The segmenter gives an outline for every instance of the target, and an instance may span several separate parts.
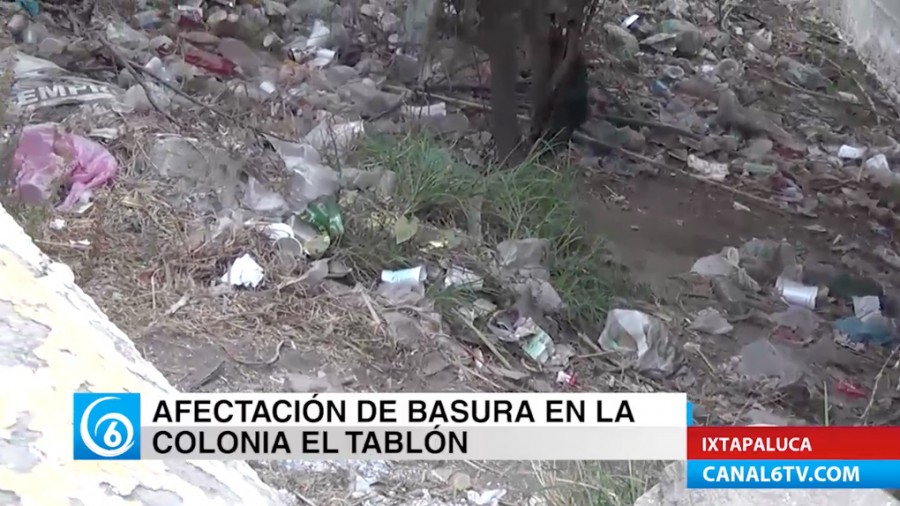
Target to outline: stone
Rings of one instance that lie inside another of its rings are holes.
[[[171,53],[174,47],[174,41],[169,37],[165,35],[159,35],[150,40],[150,48],[155,51],[165,53]]]
[[[607,41],[611,50],[616,57],[622,60],[629,60],[633,58],[639,50],[639,43],[637,38],[626,29],[616,24],[608,23],[603,26]]]
[[[220,39],[218,36],[207,32],[198,31],[182,32],[181,37],[185,40],[192,43],[200,45],[210,45],[219,43]]]
[[[10,19],[7,23],[7,28],[11,34],[16,35],[20,34],[28,25],[28,19],[24,15],[20,13],[15,13]]]
[[[373,75],[381,75],[384,71],[384,65],[380,60],[366,56],[364,56],[354,67],[362,77]]]
[[[40,57],[48,57],[58,55],[64,52],[68,44],[66,40],[53,37],[48,37],[39,42],[37,52]]]
[[[271,17],[276,16],[284,16],[287,14],[288,10],[287,6],[283,3],[271,0],[264,0],[264,6],[266,14]]]
[[[260,57],[246,44],[240,40],[232,38],[222,38],[218,46],[219,53],[224,57],[237,65],[246,74],[252,76],[258,74],[259,70]]]
[[[394,106],[398,102],[403,98],[399,95],[383,92],[377,89],[371,82],[359,81],[342,86],[338,91],[339,96],[344,99],[352,101],[356,106],[361,108],[365,114],[376,115]]]
[[[385,12],[380,19],[380,23],[383,30],[387,33],[393,34],[400,30],[402,24],[402,20],[396,15],[391,12]]]
[[[415,83],[418,79],[420,71],[420,65],[417,59],[409,55],[397,54],[393,58],[388,71],[391,79],[407,84]]]
[[[316,17],[322,19],[330,19],[338,10],[335,4],[329,0],[296,0],[289,6],[287,14],[291,21],[295,23],[302,23],[308,17]]]
[[[359,73],[355,68],[341,65],[336,65],[325,70],[325,74],[326,78],[331,84],[335,88],[339,87],[359,78]]]
[[[679,19],[668,19],[661,22],[659,26],[661,33],[676,34],[675,45],[676,51],[681,54],[688,57],[697,55],[703,47],[704,41],[703,35],[697,26],[687,21]]]
[[[764,160],[768,154],[774,149],[774,143],[767,138],[755,138],[748,141],[747,146],[741,151],[741,155],[751,161],[758,162]]]

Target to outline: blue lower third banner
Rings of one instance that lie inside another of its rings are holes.
[[[825,460],[788,461],[784,460],[688,460],[686,464],[687,474],[687,487],[697,489],[725,488],[742,489],[816,488],[821,489],[891,489],[900,488],[900,461],[892,460],[875,461]]]

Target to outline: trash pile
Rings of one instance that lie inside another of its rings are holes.
[[[898,135],[896,106],[846,50],[832,26],[824,23],[813,6],[786,6],[776,2],[735,6],[724,13],[711,4],[668,0],[633,6],[607,6],[595,78],[608,93],[595,96],[595,119],[587,127],[592,137],[615,150],[585,152],[582,165],[619,177],[635,177],[643,173],[685,176],[700,182],[700,190],[730,195],[732,208],[750,218],[776,219],[787,224],[770,227],[771,239],[756,239],[699,259],[682,279],[681,294],[664,306],[617,305],[611,312],[598,344],[651,378],[667,377],[682,387],[701,390],[711,397],[711,422],[743,423],[765,411],[783,423],[798,416],[819,423],[857,423],[881,409],[878,423],[890,423],[894,377],[888,380],[876,371],[894,371],[898,344],[896,290],[900,262],[896,252]],[[729,228],[729,237],[748,237],[746,228],[737,223]],[[616,195],[616,203],[627,210],[628,194]],[[627,101],[611,95],[627,88]]]
[[[403,65],[418,67],[414,57],[397,51],[404,37],[416,37],[425,19],[413,12],[401,19],[387,4],[367,3],[356,14],[327,1],[286,3],[178,2],[165,10],[145,3],[128,19],[100,11],[73,13],[53,2],[36,2],[36,13],[8,2],[0,5],[16,44],[3,48],[0,58],[11,71],[8,130],[18,138],[14,153],[15,184],[3,205],[28,209],[18,219],[38,220],[31,228],[48,253],[72,265],[79,280],[126,332],[138,339],[151,360],[185,389],[254,388],[323,391],[373,387],[361,383],[359,370],[347,364],[373,362],[367,373],[392,387],[393,371],[378,365],[397,363],[398,372],[410,368],[425,381],[434,376],[466,377],[494,388],[523,388],[551,391],[582,387],[573,361],[581,334],[567,320],[567,305],[550,280],[553,243],[545,237],[497,237],[492,218],[465,211],[469,229],[428,219],[426,210],[407,207],[403,187],[412,183],[386,167],[360,165],[355,148],[372,131],[394,132],[397,126],[418,125],[429,131],[466,137],[466,158],[473,182],[484,178],[470,167],[483,164],[477,151],[488,145],[483,132],[471,132],[468,118],[440,101],[412,102],[407,93],[385,85],[385,73],[406,82]],[[378,264],[378,279],[365,276],[349,250],[370,233],[385,235],[413,261],[382,257],[376,248],[363,253]],[[339,377],[322,376],[320,367],[290,366],[289,355],[334,355],[345,339],[355,358],[339,357],[348,371]],[[507,491],[472,483],[452,490],[467,493],[469,504],[497,504]],[[434,290],[464,294],[465,303],[444,307],[431,295]],[[248,359],[262,346],[276,349],[272,359]],[[367,486],[358,495],[372,502],[382,493]],[[193,348],[190,354],[164,347],[166,341]],[[381,42],[394,54],[382,55]]]
[[[889,364],[898,345],[899,304],[895,297],[900,258],[893,243],[900,153],[893,109],[833,54],[841,45],[823,40],[813,22],[788,30],[768,7],[738,5],[724,13],[702,2],[654,1],[631,12],[618,3],[605,6],[595,80],[609,95],[628,89],[627,99],[594,96],[596,116],[585,129],[605,150],[580,146],[583,164],[605,174],[634,177],[641,172],[674,174],[730,194],[733,209],[755,216],[772,209],[827,246],[820,252],[797,237],[746,240],[738,224],[722,251],[697,259],[682,279],[685,289],[676,300],[615,302],[603,321],[574,322],[570,309],[594,300],[573,300],[559,282],[556,238],[502,222],[486,187],[510,185],[511,176],[482,172],[490,138],[463,109],[485,109],[467,98],[431,94],[417,84],[430,79],[477,88],[483,65],[467,50],[442,46],[431,61],[410,45],[422,41],[433,1],[416,1],[402,6],[379,0],[352,5],[326,0],[243,2],[188,0],[170,3],[139,2],[129,14],[77,10],[57,2],[2,2],[0,12],[16,43],[0,51],[0,61],[12,70],[9,131],[19,138],[13,157],[16,202],[50,211],[38,224],[49,252],[65,259],[93,290],[114,300],[109,314],[145,313],[128,332],[177,342],[201,335],[218,337],[211,362],[284,368],[278,374],[239,372],[241,388],[278,387],[301,391],[339,391],[356,381],[288,364],[289,348],[304,357],[331,354],[343,338],[356,355],[342,358],[348,377],[362,377],[349,363],[390,365],[364,368],[375,378],[366,388],[429,388],[441,376],[445,388],[457,388],[461,378],[508,390],[659,389],[703,392],[710,420],[800,424],[799,419],[849,423],[892,408],[892,398],[860,376],[875,362]],[[459,152],[446,159],[428,154],[414,160],[419,180],[387,162],[367,163],[357,148],[373,134],[402,134],[411,125],[449,137]],[[456,185],[443,208],[417,198],[416,189],[435,190],[436,177]],[[467,484],[471,504],[496,504],[506,491]],[[872,240],[829,218],[854,214]],[[275,345],[275,358],[262,362],[240,358]],[[552,221],[549,208],[521,212],[536,223]],[[364,479],[354,491],[370,499],[380,493]],[[217,389],[211,372],[192,385]],[[816,47],[816,64],[796,47]],[[785,19],[811,18],[800,7]],[[827,405],[809,413],[798,406]]]

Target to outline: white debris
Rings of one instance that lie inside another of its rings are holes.
[[[729,173],[728,165],[724,163],[714,162],[702,159],[694,155],[688,155],[687,165],[693,170],[706,179],[718,182],[724,181]]]
[[[507,491],[504,489],[493,489],[479,492],[473,490],[467,491],[467,498],[469,502],[475,506],[497,506],[502,498],[506,495]]]
[[[861,159],[865,156],[866,152],[866,148],[862,147],[856,147],[848,145],[842,145],[838,151],[838,157],[844,159]]]
[[[221,281],[232,286],[254,288],[258,286],[262,281],[264,277],[264,272],[262,267],[248,254],[244,254],[233,262],[227,273],[221,277]]]

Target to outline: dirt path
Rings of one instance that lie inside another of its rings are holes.
[[[895,317],[891,307],[898,274],[878,249],[896,250],[893,192],[877,187],[861,164],[879,151],[894,161],[897,116],[864,66],[808,8],[762,2],[734,10],[730,40],[721,52],[743,65],[745,79],[729,84],[741,101],[769,116],[804,147],[780,148],[778,139],[757,159],[747,159],[748,146],[766,134],[727,129],[716,123],[716,96],[698,96],[696,84],[674,83],[664,97],[640,89],[641,82],[652,81],[665,65],[685,66],[683,60],[651,54],[642,59],[643,75],[601,64],[595,75],[614,99],[605,106],[636,110],[638,104],[653,117],[654,110],[688,128],[710,128],[700,136],[715,148],[700,158],[729,165],[731,174],[720,184],[738,190],[733,192],[689,178],[683,171],[695,172],[683,159],[698,145],[694,141],[653,129],[642,129],[647,141],[643,152],[677,169],[649,175],[645,167],[611,155],[600,156],[599,166],[591,165],[592,191],[583,211],[595,231],[609,239],[615,260],[629,269],[635,280],[649,285],[661,312],[684,322],[679,334],[692,348],[691,368],[696,381],[669,384],[699,397],[711,422],[742,423],[753,421],[804,423],[887,423],[897,420],[893,403],[897,382],[892,344],[853,351],[835,342],[835,320],[853,315],[853,302],[836,275],[881,285],[883,314]],[[698,258],[743,245],[752,238],[791,243],[804,270],[804,282],[832,288],[830,295],[804,316],[817,319],[813,329],[788,331],[770,318],[785,308],[768,279],[759,297],[751,296],[752,314],[742,316],[728,335],[710,336],[685,328],[703,307],[723,308],[707,284],[683,277]],[[786,81],[796,77],[778,56],[788,57],[806,72],[830,81],[829,89],[809,90]],[[769,60],[750,54],[750,40],[767,32],[773,41]],[[868,155],[856,161],[837,156],[840,145],[870,147]],[[768,175],[741,175],[740,168],[746,160],[771,167]],[[852,295],[880,295],[881,291],[854,285]],[[860,105],[843,105],[836,97],[856,95]],[[762,375],[749,380],[745,364]],[[704,34],[714,38],[718,30],[707,25]],[[746,192],[770,202],[769,206],[747,197]],[[773,387],[770,382],[774,376],[785,380]]]

